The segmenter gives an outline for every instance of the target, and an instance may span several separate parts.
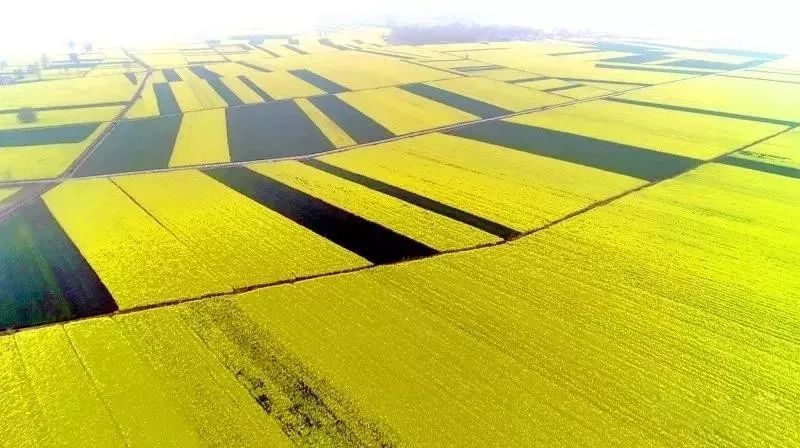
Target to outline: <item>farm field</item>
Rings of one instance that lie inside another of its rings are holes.
[[[55,54],[50,66],[0,87],[0,400],[0,447],[171,446],[376,446],[800,446],[800,307],[800,66],[796,57],[717,48],[690,48],[657,41],[582,40],[391,45],[380,28],[344,28],[320,34],[231,36],[217,41],[168,43],[162,47],[94,48],[77,63]]]

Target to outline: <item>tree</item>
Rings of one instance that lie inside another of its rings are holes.
[[[41,75],[39,66],[36,64],[31,64],[26,67],[26,73],[30,75],[37,75],[39,79],[41,79]]]
[[[77,64],[79,61],[79,57],[78,53],[74,52],[70,52],[72,53],[69,53],[69,57],[72,63]]]
[[[20,123],[32,123],[38,120],[38,116],[37,112],[32,108],[28,107],[24,107],[19,110],[17,114],[17,118]]]
[[[42,69],[47,69],[49,66],[49,59],[46,53],[42,53],[40,59],[40,65]]]
[[[88,53],[92,51],[93,47],[93,45],[92,43],[87,41],[83,43],[83,47],[84,53]]]

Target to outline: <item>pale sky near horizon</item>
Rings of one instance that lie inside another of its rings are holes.
[[[0,24],[0,54],[63,50],[70,39],[77,41],[90,40],[99,44],[122,44],[131,45],[204,35],[221,35],[244,29],[258,29],[277,32],[298,32],[310,30],[321,21],[373,20],[392,15],[402,18],[450,17],[483,23],[516,24],[548,29],[561,26],[572,29],[584,28],[627,35],[649,36],[681,40],[706,40],[768,50],[797,52],[800,48],[800,32],[797,25],[798,6],[787,0],[734,1],[728,0],[678,0],[659,2],[628,0],[553,0],[546,2],[519,0],[476,1],[472,0],[403,0],[392,2],[357,0],[298,0],[281,4],[263,0],[190,1],[184,0],[131,0],[126,2],[103,0],[41,0],[14,2],[0,8],[4,20]]]

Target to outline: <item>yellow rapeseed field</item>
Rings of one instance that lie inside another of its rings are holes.
[[[800,140],[800,129],[794,129],[749,147],[735,154],[735,157],[744,158],[775,165],[796,168],[800,168]]]
[[[249,166],[253,170],[300,190],[331,204],[386,227],[436,249],[444,251],[497,242],[499,238],[453,220],[352,182],[340,178],[295,161],[273,163],[265,163]]]
[[[202,111],[191,112],[183,115],[169,165],[172,167],[177,166],[194,165],[229,162],[230,160],[225,109],[213,109]]]
[[[130,101],[137,88],[122,74],[114,75],[67,79],[42,82],[23,83],[4,86],[0,90],[0,103],[3,109],[16,109],[24,107],[42,107],[71,106],[113,102]]]
[[[337,95],[343,100],[373,119],[396,135],[400,135],[422,130],[440,127],[461,122],[477,120],[479,117],[394,87],[373,90],[367,90],[355,92],[349,92]]]
[[[7,129],[17,129],[54,126],[71,124],[114,121],[124,108],[121,104],[120,106],[95,107],[91,108],[67,109],[37,111],[37,121],[29,123],[21,123],[18,119],[16,113],[12,113],[0,114],[0,130]]]
[[[768,81],[717,76],[706,76],[680,82],[651,87],[624,94],[621,98],[702,109],[781,120],[800,122],[800,85],[787,84]]]
[[[208,270],[199,257],[189,248],[155,220],[109,179],[100,178],[88,180],[75,180],[64,183],[46,193],[43,199],[57,220],[112,294],[121,309],[147,305],[175,299],[200,296],[211,293],[229,291],[231,286],[213,272]]]
[[[190,170],[165,173],[114,177],[116,184],[194,255],[195,259],[216,277],[235,288],[239,288],[366,266],[367,261],[222,184],[210,177],[197,171]]]
[[[294,101],[298,106],[320,130],[336,148],[338,148],[354,145],[357,143],[351,137],[334,122],[307,99],[298,99]]]
[[[0,181],[34,180],[55,178],[62,174],[108,127],[110,123],[101,123],[94,132],[81,142],[15,147],[0,148]]]
[[[786,126],[701,114],[600,100],[508,118],[507,121],[528,125],[532,125],[658,151],[701,159],[709,159],[745,146],[786,129]]]
[[[629,177],[458,137],[439,134],[431,134],[320,157],[323,161],[405,189],[521,231],[527,231],[587,206],[594,202],[642,185],[643,181]]]
[[[500,107],[514,112],[559,104],[570,101],[561,97],[542,92],[538,92],[524,87],[489,79],[474,77],[465,77],[428,83],[429,85]]]

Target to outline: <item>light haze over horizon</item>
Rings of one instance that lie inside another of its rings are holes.
[[[41,0],[36,2],[13,3],[3,7],[4,24],[0,29],[0,55],[33,54],[44,51],[66,51],[66,41],[90,41],[98,45],[142,45],[176,39],[194,39],[211,36],[223,37],[231,33],[247,30],[281,33],[296,33],[311,31],[319,24],[348,23],[377,23],[388,18],[404,21],[469,21],[484,24],[522,25],[546,29],[561,27],[573,30],[582,29],[626,35],[672,39],[679,41],[696,40],[741,47],[800,53],[800,34],[796,30],[796,13],[800,8],[787,0],[763,0],[759,2],[676,0],[656,4],[633,0],[561,0],[538,5],[530,0],[456,1],[404,0],[392,3],[358,0],[303,0],[281,5],[261,0],[229,0],[222,2],[139,0],[128,2],[110,2],[106,0]]]

